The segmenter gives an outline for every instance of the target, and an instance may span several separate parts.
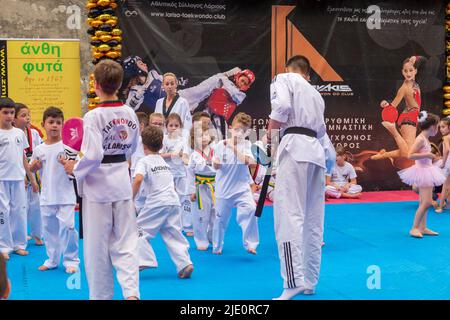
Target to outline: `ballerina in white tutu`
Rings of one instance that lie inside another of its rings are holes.
[[[450,149],[450,115],[448,117],[441,119],[439,126],[440,131],[442,136],[443,146],[443,158],[441,163],[441,167],[445,176],[446,176],[446,180],[442,188],[440,199],[439,206],[436,210],[436,213],[443,213],[443,208],[447,201],[449,195],[450,187],[450,159],[449,155]]]
[[[435,136],[438,131],[438,125],[440,120],[438,116],[421,110],[419,117],[419,126],[422,131],[416,138],[409,152],[408,158],[415,161],[414,165],[398,172],[400,177],[403,182],[409,185],[416,185],[419,190],[419,206],[416,212],[412,229],[411,228],[410,235],[417,238],[421,238],[425,235],[431,235],[435,236],[439,234],[431,230],[426,227],[426,217],[428,208],[432,205],[432,192],[434,187],[442,185],[446,179],[440,168],[432,164],[435,159],[436,155],[431,152],[431,146],[429,141],[429,137]]]

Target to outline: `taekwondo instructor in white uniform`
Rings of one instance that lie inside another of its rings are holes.
[[[310,64],[307,58],[303,56],[293,56],[286,64],[287,73],[280,74],[275,77],[271,85],[271,104],[272,110],[270,115],[268,144],[279,131],[281,140],[277,152],[277,185],[274,196],[274,218],[276,238],[281,266],[281,274],[284,281],[284,292],[275,300],[286,300],[294,298],[297,294],[314,294],[319,276],[321,260],[321,247],[323,235],[324,217],[325,155],[324,148],[319,140],[326,134],[326,128],[324,120],[324,101],[318,91],[308,82],[310,69]]]

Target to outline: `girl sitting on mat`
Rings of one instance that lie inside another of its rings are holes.
[[[419,190],[419,206],[416,212],[412,228],[410,232],[411,237],[421,238],[425,235],[438,235],[438,233],[431,230],[426,227],[427,210],[432,204],[432,197],[433,187],[441,185],[445,182],[445,177],[440,169],[431,162],[436,159],[436,155],[431,152],[431,146],[429,141],[429,137],[435,136],[438,130],[439,117],[425,111],[421,111],[418,120],[419,126],[422,131],[417,137],[408,154],[408,158],[415,161],[415,165],[400,171],[398,173],[402,181],[409,185],[416,185]]]

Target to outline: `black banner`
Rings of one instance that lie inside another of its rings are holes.
[[[411,123],[393,126],[382,122],[380,103],[384,100],[393,102],[400,87],[406,83],[414,83],[414,102],[401,100],[397,108],[399,114],[414,107],[438,114],[442,107],[442,84],[445,68],[445,4],[439,1],[390,1],[375,3],[368,1],[268,1],[248,2],[227,0],[179,1],[135,1],[123,1],[119,8],[119,19],[123,32],[123,60],[129,62],[122,93],[136,111],[153,112],[156,100],[164,96],[161,86],[161,74],[173,71],[178,77],[180,95],[186,97],[191,105],[191,111],[206,109],[206,98],[199,102],[194,98],[207,96],[204,91],[213,76],[229,71],[227,77],[233,83],[232,68],[249,69],[254,73],[256,79],[234,112],[247,112],[253,117],[255,128],[265,127],[270,112],[269,87],[274,75],[284,71],[284,64],[291,55],[300,54],[307,56],[311,62],[313,70],[311,81],[325,98],[327,129],[333,144],[345,147],[348,152],[348,160],[357,168],[358,180],[365,190],[382,190],[408,188],[398,179],[397,171],[411,165],[404,155],[399,153],[397,131],[409,145],[419,131]],[[402,73],[405,63],[417,56],[415,66],[417,72],[415,79],[406,80]]]

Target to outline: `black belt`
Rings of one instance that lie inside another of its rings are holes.
[[[305,135],[311,137],[317,138],[317,133],[313,130],[308,128],[300,127],[290,127],[285,130],[284,133],[283,137],[287,134],[300,134]]]
[[[126,162],[126,157],[124,154],[121,154],[117,155],[104,155],[103,159],[101,163],[104,164],[113,163],[117,163]]]

